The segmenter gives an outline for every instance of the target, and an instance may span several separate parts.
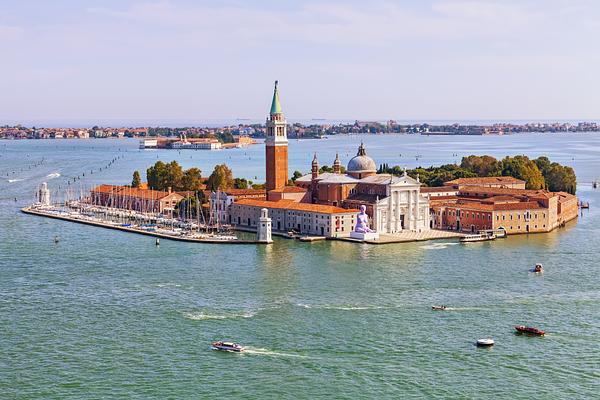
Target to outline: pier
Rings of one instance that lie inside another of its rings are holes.
[[[117,230],[176,241],[199,243],[220,244],[265,244],[256,240],[221,239],[207,235],[204,237],[198,237],[181,235],[174,231],[171,233],[145,230],[130,224],[126,224],[110,223],[106,221],[98,221],[87,219],[84,215],[73,216],[59,213],[51,209],[28,207],[23,207],[20,212],[27,214],[56,219],[99,227]]]

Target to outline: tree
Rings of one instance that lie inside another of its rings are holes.
[[[212,173],[209,177],[206,184],[208,189],[212,191],[227,189],[233,187],[233,175],[231,170],[228,166],[224,164],[219,164],[221,165],[216,165]]]
[[[201,183],[201,170],[197,168],[193,167],[188,169],[184,171],[182,179],[182,190],[187,191],[198,191]]]
[[[332,173],[333,172],[333,168],[328,166],[329,165],[323,165],[319,170],[319,172],[320,174],[326,172]]]
[[[295,170],[291,179],[291,181],[295,182],[297,179],[303,176],[302,172]]]
[[[170,188],[173,190],[185,190],[184,179],[184,172],[181,166],[175,161],[166,164],[161,161],[157,161],[154,165],[147,169],[147,178],[149,187],[156,190],[166,190]],[[192,168],[193,170],[188,177],[190,186],[194,184],[194,178],[200,178],[200,171],[196,168]],[[197,184],[196,186],[188,190],[197,190]]]
[[[545,173],[545,178],[547,186],[550,191],[564,191],[573,194],[576,192],[576,178],[574,170],[568,166],[563,166],[557,163],[552,163],[544,169]]]
[[[161,190],[165,187],[166,177],[166,165],[161,161],[157,161],[154,165],[148,168],[146,174],[149,188],[157,190]]]
[[[500,162],[493,157],[487,155],[481,156],[471,155],[467,157],[463,157],[460,167],[464,169],[474,173],[480,177],[495,176],[499,176],[502,171],[502,166]]]
[[[141,185],[141,179],[139,171],[135,170],[137,171],[134,171],[132,181],[132,187],[135,188],[139,188]]]
[[[235,178],[233,182],[233,187],[237,189],[248,189],[249,185],[249,182],[244,178]]]
[[[526,181],[526,189],[543,189],[545,186],[545,181],[543,176],[535,162],[531,160],[526,156],[517,156],[513,157],[505,157],[502,161],[502,176],[511,176]]]

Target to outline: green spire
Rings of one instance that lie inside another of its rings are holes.
[[[270,114],[280,114],[282,113],[282,109],[280,104],[277,86],[279,81],[275,81],[275,85]]]

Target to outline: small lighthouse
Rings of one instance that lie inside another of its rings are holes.
[[[50,206],[50,192],[47,186],[47,182],[43,182],[40,186],[38,190],[38,201],[41,205],[46,206]]]
[[[272,236],[272,221],[268,214],[268,208],[262,208],[258,224],[257,233],[257,241],[261,243],[273,243]]]

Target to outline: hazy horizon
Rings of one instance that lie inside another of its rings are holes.
[[[274,80],[279,79],[282,107],[289,122],[321,118],[330,120],[469,121],[581,121],[600,120],[600,55],[594,51],[600,32],[600,3],[584,0],[543,0],[305,1],[259,1],[248,4],[236,1],[147,0],[31,1],[0,4],[0,50],[3,55],[0,106],[0,125],[20,123],[29,126],[45,121],[60,125],[100,121],[165,121],[190,122],[245,119],[264,121],[269,108]]]

